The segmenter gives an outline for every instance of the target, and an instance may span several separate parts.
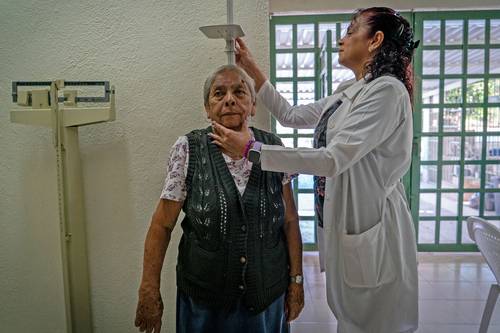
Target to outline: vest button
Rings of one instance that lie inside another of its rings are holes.
[[[242,285],[240,285],[237,287],[241,290],[244,290],[246,288]]]
[[[241,227],[241,231],[246,232],[246,225],[242,225]]]
[[[246,259],[245,256],[241,256],[243,257],[240,257],[240,263],[245,264],[246,263]]]

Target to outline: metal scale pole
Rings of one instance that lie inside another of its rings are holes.
[[[223,25],[218,25],[204,26],[199,28],[208,38],[213,39],[225,39],[226,43],[225,51],[227,55],[228,60],[228,64],[235,64],[234,43],[235,38],[244,36],[244,33],[240,25],[233,24],[233,0],[227,0],[227,24]]]
[[[57,80],[40,82],[13,82],[13,102],[25,108],[15,109],[10,112],[11,122],[23,124],[51,127],[53,132],[53,139],[57,162],[58,203],[65,304],[66,328],[68,333],[91,333],[93,329],[91,309],[86,234],[81,165],[78,138],[78,127],[102,122],[113,121],[115,117],[115,91],[106,81],[76,82]],[[64,90],[64,97],[59,97],[59,92],[66,86],[103,86],[105,91],[104,97],[77,97],[77,90]],[[108,107],[77,107],[77,102],[110,102]],[[50,86],[50,90],[45,89],[39,90],[19,91],[18,87],[31,87],[33,86]],[[64,103],[64,107],[60,107],[59,103]]]

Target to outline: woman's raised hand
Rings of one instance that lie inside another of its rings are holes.
[[[247,46],[239,36],[235,41],[235,54],[236,64],[245,70],[255,82],[256,91],[259,91],[260,87],[264,84],[267,79],[264,74],[258,66],[253,57],[250,51]]]

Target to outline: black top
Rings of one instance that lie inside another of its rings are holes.
[[[196,130],[187,135],[189,144],[189,165],[186,179],[187,195],[183,208],[186,215],[182,223],[183,233],[179,246],[177,270],[177,287],[195,300],[219,308],[228,309],[239,300],[252,312],[257,313],[266,309],[269,305],[286,291],[289,279],[287,248],[283,229],[285,209],[282,198],[282,173],[262,171],[259,164],[254,164],[243,196],[240,195],[220,150],[208,137],[211,127],[206,129]],[[269,144],[281,144],[280,139],[273,134],[252,128],[256,140]]]
[[[316,148],[326,147],[326,136],[328,121],[329,119],[342,103],[342,101],[338,99],[328,110],[324,112],[318,124],[315,129],[313,137],[313,147]],[[314,176],[315,209],[319,227],[323,227],[323,210],[325,190],[325,185],[326,177]]]

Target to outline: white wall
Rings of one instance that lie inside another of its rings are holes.
[[[500,8],[500,4],[498,0],[445,0],[438,1],[432,0],[382,0],[375,3],[373,1],[365,0],[336,1],[330,0],[310,0],[306,1],[300,0],[269,0],[269,7],[270,13],[312,12],[316,13],[325,12],[338,12],[349,13],[358,8],[363,8],[375,6],[386,6],[394,8],[398,10],[425,9],[450,9],[452,10],[463,9]]]
[[[0,272],[0,331],[50,333],[65,332],[63,291],[57,215],[55,157],[49,129],[10,124],[8,111],[11,106],[11,80],[47,80],[59,78],[70,80],[110,80],[117,90],[117,121],[80,128],[80,144],[83,170],[94,322],[96,332],[136,332],[133,322],[141,271],[144,237],[161,189],[169,149],[177,137],[193,129],[206,126],[202,103],[202,84],[209,72],[227,61],[223,52],[224,42],[208,40],[198,30],[198,26],[226,23],[226,0],[184,1],[166,0],[158,1],[69,1],[1,0],[0,5]],[[258,61],[268,69],[268,2],[260,0],[235,0],[235,22],[241,24]],[[178,226],[166,260],[162,282],[162,292],[165,303],[164,326],[167,332],[174,332],[175,310],[175,264],[180,230]],[[268,115],[261,114],[257,123],[262,127],[268,127]]]

